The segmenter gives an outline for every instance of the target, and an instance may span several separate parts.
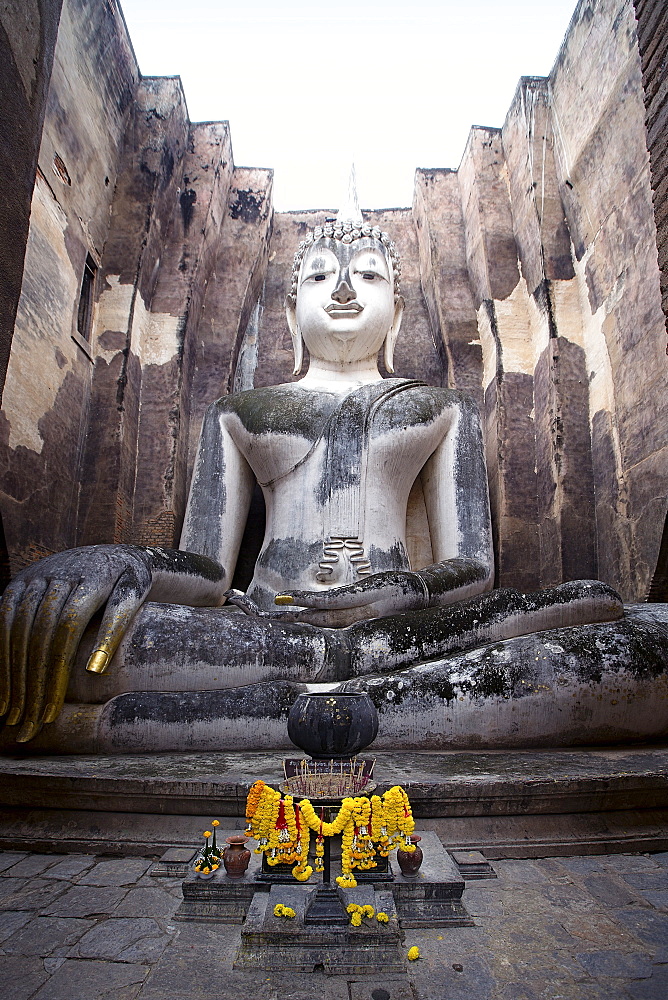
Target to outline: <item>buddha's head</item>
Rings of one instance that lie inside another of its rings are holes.
[[[286,299],[286,309],[295,355],[294,375],[301,372],[304,342],[312,358],[343,366],[375,357],[383,344],[385,366],[390,373],[394,371],[393,356],[404,304],[399,292],[400,262],[396,249],[390,238],[377,227],[360,222],[332,223],[317,228],[300,244],[294,259],[291,290]]]

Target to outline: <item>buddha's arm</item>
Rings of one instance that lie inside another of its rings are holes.
[[[227,425],[230,418],[226,405],[229,398],[209,406],[204,419],[180,543],[180,549],[203,554],[223,566],[223,584],[218,603],[222,603],[222,593],[230,587],[239,552],[250,505],[254,482],[253,473],[230,433]]]
[[[474,403],[466,397],[461,397],[453,411],[453,418],[447,433],[423,469],[421,476],[435,564],[418,571],[428,591],[429,606],[440,606],[480,594],[492,588],[494,570],[492,538],[487,479],[479,415]]]
[[[252,474],[223,426],[223,417],[212,407],[205,419],[188,510],[189,517],[181,544],[190,551],[128,545],[96,545],[67,551],[43,559],[20,572],[5,591],[0,606],[0,711],[11,725],[22,723],[17,739],[26,742],[45,724],[54,720],[62,708],[71,669],[81,638],[93,615],[104,606],[104,613],[88,669],[98,673],[104,671],[138,610],[146,600],[202,606],[221,605],[234,567],[252,486]]]

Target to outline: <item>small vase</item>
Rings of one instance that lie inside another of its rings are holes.
[[[242,835],[235,835],[226,838],[226,842],[229,846],[224,849],[222,859],[228,878],[233,879],[242,879],[248,867],[251,857],[251,852],[244,846],[248,838]]]
[[[403,877],[407,879],[417,879],[420,867],[423,860],[423,853],[421,849],[418,845],[422,837],[415,835],[411,835],[410,839],[412,843],[416,845],[414,851],[410,852],[400,849],[397,850],[397,858]]]
[[[208,880],[213,878],[215,874],[213,871],[207,872],[200,871],[195,873],[197,878],[204,880]]]

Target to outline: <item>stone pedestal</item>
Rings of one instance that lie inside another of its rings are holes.
[[[160,859],[153,864],[149,872],[152,877],[186,877],[198,852],[195,848],[187,849],[171,848],[162,855]]]
[[[340,892],[343,905],[353,901],[361,905],[370,904],[376,912],[385,911],[390,921],[383,925],[374,918],[364,918],[361,927],[354,927],[349,923],[343,926],[321,926],[305,924],[304,917],[312,890],[299,886],[272,886],[269,893],[257,892],[252,901],[241,935],[241,944],[234,964],[234,968],[308,973],[318,970],[330,975],[358,975],[404,973],[406,968],[402,945],[404,936],[399,924],[391,892],[366,887]],[[296,914],[294,918],[275,917],[273,911],[277,902],[292,907]]]
[[[416,879],[407,879],[398,872],[391,887],[401,927],[411,927],[473,926],[474,922],[467,912],[462,900],[465,882],[454,863],[443,847],[436,833],[419,831],[424,858]]]
[[[248,868],[241,879],[229,879],[222,865],[215,873],[213,878],[208,880],[199,879],[191,868],[182,885],[183,901],[173,919],[209,923],[224,923],[239,924],[243,923],[256,892],[261,891],[268,893],[270,886],[259,883],[256,879],[261,867],[261,857],[253,853]],[[227,834],[221,834],[220,838],[223,843]]]
[[[380,873],[377,883],[373,879],[373,869],[368,872],[355,890],[345,890],[349,893],[385,892],[392,901],[401,927],[471,926],[473,922],[462,901],[465,881],[441,843],[437,834],[431,831],[420,832],[424,861],[416,879],[405,879],[394,864],[394,880],[387,884],[387,873]],[[250,918],[256,893],[268,895],[276,890],[276,901],[286,903],[285,894],[296,889],[310,894],[321,883],[319,877],[313,876],[308,884],[298,885],[293,878],[286,884],[269,883],[261,879],[261,858],[253,853],[248,869],[242,879],[229,880],[221,866],[212,879],[203,881],[190,871],[182,886],[184,900],[174,919],[214,923],[242,923]],[[346,902],[360,902],[357,898],[349,895]]]

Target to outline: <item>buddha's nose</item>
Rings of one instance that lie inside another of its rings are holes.
[[[341,274],[336,287],[331,294],[332,299],[342,304],[348,303],[356,298],[356,291],[351,287],[348,269],[346,268]]]

